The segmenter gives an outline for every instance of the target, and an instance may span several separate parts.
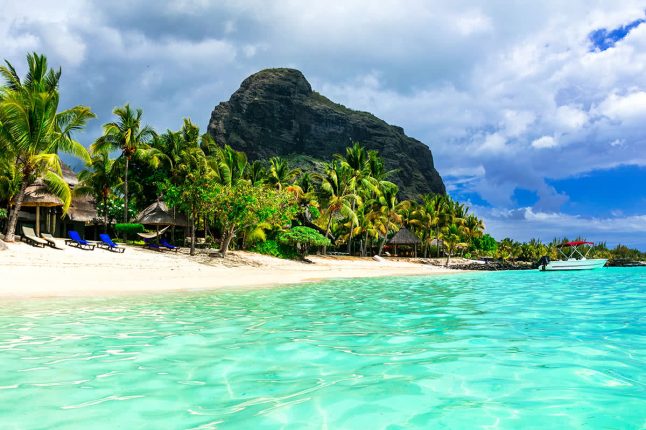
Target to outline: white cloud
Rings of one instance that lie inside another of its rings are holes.
[[[587,113],[579,108],[573,106],[563,105],[565,106],[560,106],[556,109],[555,122],[561,130],[570,131],[581,128],[587,121],[588,117]]]
[[[646,120],[646,91],[636,91],[629,94],[622,96],[615,94],[611,94],[600,104],[599,109],[600,113],[609,117],[614,120],[625,121],[629,122],[636,120]]]
[[[128,102],[144,108],[146,121],[160,129],[177,128],[186,115],[205,128],[214,105],[228,98],[246,76],[263,68],[292,66],[301,69],[317,91],[349,107],[373,113],[431,146],[438,169],[463,191],[478,193],[492,204],[514,208],[513,191],[519,187],[538,193],[540,200],[535,210],[558,213],[558,205],[568,198],[547,185],[546,178],[556,179],[597,169],[629,164],[646,165],[646,139],[642,130],[646,113],[646,24],[642,24],[612,48],[602,52],[590,50],[589,32],[601,28],[612,29],[644,17],[644,1],[632,0],[611,3],[598,0],[485,3],[472,0],[412,0],[407,2],[355,0],[339,2],[285,0],[280,2],[249,0],[218,2],[192,0],[164,3],[143,0],[135,3],[37,0],[29,2],[3,2],[0,17],[0,52],[23,72],[25,53],[35,50],[46,53],[52,66],[63,66],[62,94],[64,105],[89,104],[99,115],[86,134],[89,143],[100,131],[100,124],[110,120],[112,107]]]
[[[551,136],[543,136],[531,142],[532,147],[539,149],[551,148],[557,146],[557,141]]]
[[[516,240],[525,241],[535,238],[548,242],[555,238],[570,237],[568,238],[583,237],[596,242],[608,242],[609,246],[613,247],[620,243],[632,247],[639,247],[643,248],[646,244],[646,215],[625,216],[618,210],[610,217],[588,217],[571,215],[558,212],[541,212],[528,207],[510,210],[505,210],[476,207],[475,210],[478,215],[484,218],[487,230],[498,240],[508,236]]]

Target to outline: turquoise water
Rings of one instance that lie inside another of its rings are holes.
[[[254,291],[134,297],[5,302],[0,314],[0,429],[417,429],[442,428],[457,429],[561,429],[565,428],[634,429],[646,427],[646,270],[632,268],[570,273],[511,272],[466,274],[454,276],[338,281]]]

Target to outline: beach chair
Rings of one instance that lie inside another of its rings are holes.
[[[96,246],[81,238],[78,232],[71,230],[68,232],[69,238],[65,240],[65,244],[71,246],[76,247],[80,249],[87,250],[94,250],[95,247]]]
[[[23,241],[37,247],[43,247],[43,248],[47,245],[47,241],[38,237],[35,233],[34,229],[31,227],[22,226],[22,241]]]
[[[106,249],[114,252],[123,253],[125,250],[125,248],[120,246],[113,242],[109,235],[105,234],[100,234],[100,238],[101,242],[96,244],[99,248]]]
[[[63,243],[59,240],[48,233],[41,233],[41,237],[46,241],[49,246],[55,249],[64,250]]]
[[[161,238],[163,239],[160,239],[160,245],[165,248],[172,251],[176,252],[181,248],[171,244],[165,239]]]
[[[162,252],[165,249],[157,243],[156,244],[155,238],[146,238],[148,239],[144,239],[145,244],[144,247],[145,248]]]

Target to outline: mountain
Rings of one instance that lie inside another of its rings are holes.
[[[335,153],[344,154],[347,147],[355,140],[368,148],[377,150],[384,160],[387,169],[396,171],[389,179],[399,185],[401,196],[405,198],[414,198],[423,193],[445,193],[445,186],[434,166],[431,150],[418,140],[406,136],[403,129],[389,124],[369,113],[352,110],[333,102],[313,90],[301,72],[293,69],[280,68],[263,70],[245,79],[229,101],[220,103],[212,112],[208,131],[219,144],[227,144],[235,149],[246,152],[250,159],[264,159],[277,155],[292,160],[296,164],[317,164],[317,160],[330,160]]]

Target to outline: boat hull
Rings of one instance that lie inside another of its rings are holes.
[[[539,269],[546,271],[553,271],[576,270],[588,270],[600,268],[604,266],[608,259],[585,259],[577,260],[574,259],[570,260],[550,261],[544,268],[542,267]]]

